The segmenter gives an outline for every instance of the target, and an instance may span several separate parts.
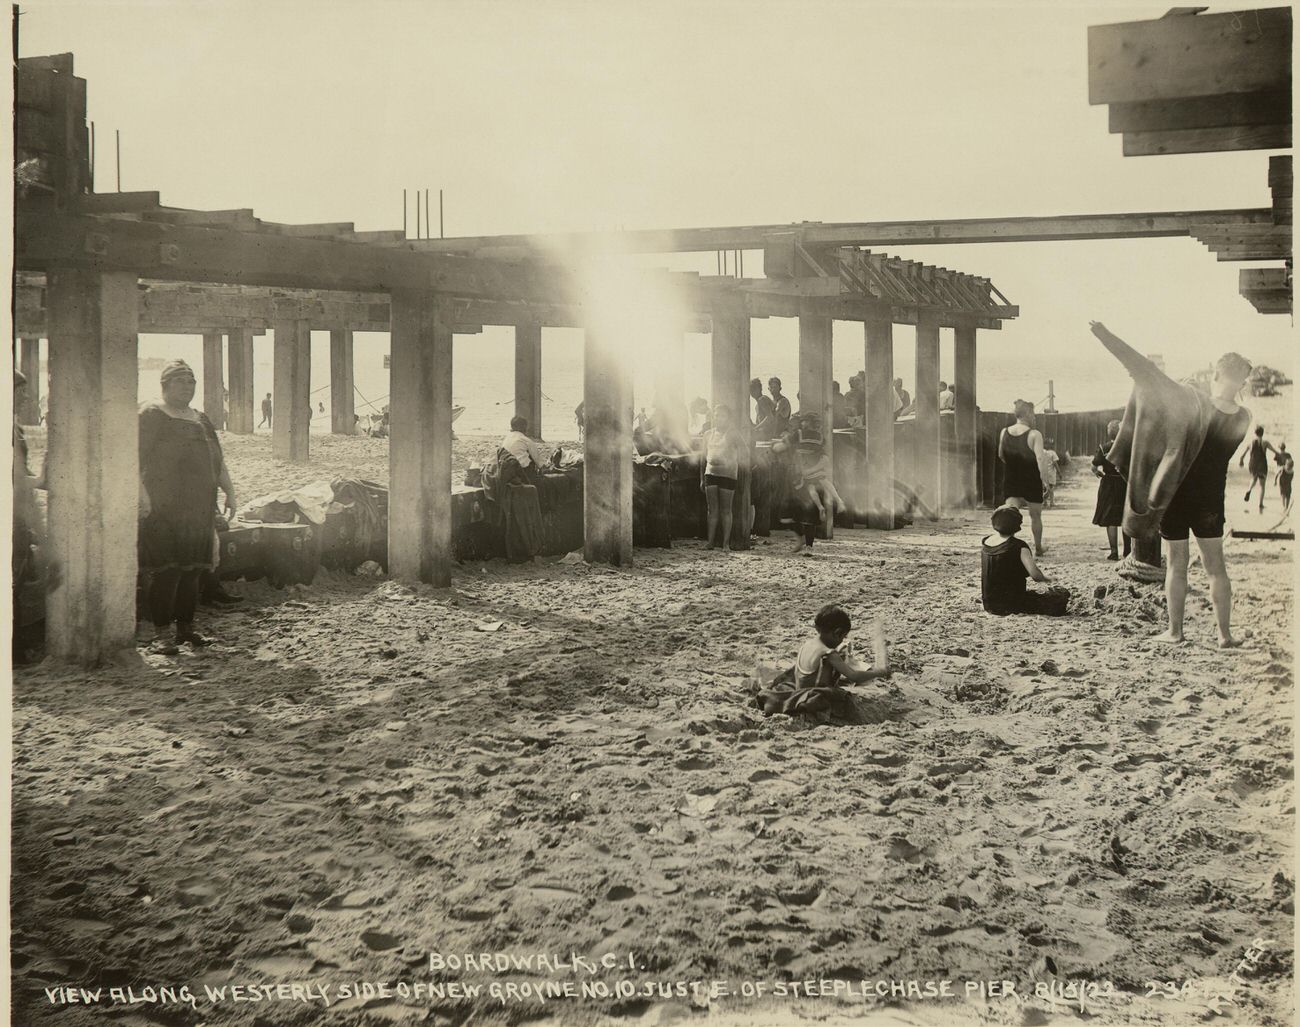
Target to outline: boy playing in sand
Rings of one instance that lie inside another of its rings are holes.
[[[797,552],[812,544],[817,526],[824,523],[828,510],[832,517],[836,509],[843,509],[845,505],[831,480],[832,468],[818,434],[814,433],[806,440],[800,439],[796,449],[796,478],[794,488],[794,503],[800,511],[800,537],[795,546]]]
[[[838,605],[828,604],[820,609],[813,621],[817,634],[803,643],[798,653],[794,669],[795,687],[799,689],[817,687],[835,687],[842,681],[857,683],[889,676],[891,672],[882,632],[876,627],[877,660],[880,666],[865,666],[845,653],[841,648],[852,627],[850,615]]]
[[[1038,566],[1028,545],[1016,536],[1024,521],[1019,508],[1004,505],[993,512],[991,522],[995,532],[982,539],[981,565],[982,603],[987,612],[998,615],[1021,613],[1060,616],[1065,614],[1070,596],[1070,590],[1054,585],[1043,591],[1026,590],[1025,579],[1031,577],[1037,582],[1045,582],[1049,580]]]

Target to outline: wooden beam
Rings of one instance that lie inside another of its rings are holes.
[[[253,345],[252,331],[244,327],[235,327],[228,330],[229,414],[227,430],[241,434],[252,434],[255,426],[254,413],[255,403]]]
[[[977,379],[977,329],[970,322],[956,327],[954,334],[954,375],[956,447],[959,465],[957,502],[963,509],[973,509],[978,506],[979,495],[977,476],[978,454]]]
[[[1292,136],[1290,123],[1268,125],[1147,132],[1126,132],[1123,137],[1123,156],[1155,155],[1261,149],[1290,148]]]
[[[274,352],[272,454],[276,459],[296,463],[306,463],[309,459],[309,427],[312,414],[310,392],[310,330],[305,321],[291,320],[276,324],[274,331]]]
[[[1092,26],[1088,30],[1089,103],[1094,104],[1175,99],[1229,93],[1242,93],[1290,89],[1292,20],[1289,7]]]
[[[562,269],[537,262],[519,265],[362,245],[350,242],[73,215],[24,210],[16,215],[15,266],[22,271],[44,271],[54,266],[104,271],[131,267],[141,277],[163,281],[205,282],[385,293],[394,288],[420,288],[461,296],[553,302],[566,296],[571,277]]]
[[[585,434],[584,483],[584,556],[587,562],[626,567],[633,565],[632,498],[633,489],[632,470],[631,377],[613,325],[586,329],[584,349],[584,410]]]
[[[1112,103],[1109,107],[1108,127],[1111,133],[1147,132],[1288,124],[1291,120],[1291,96],[1289,90],[1273,90],[1249,93],[1235,93],[1132,103]]]
[[[219,332],[203,332],[203,372],[204,412],[217,430],[225,430],[225,393],[223,359],[223,333]]]
[[[331,432],[335,434],[352,435],[356,433],[354,401],[354,371],[353,332],[348,329],[330,331]]]
[[[1221,262],[1251,260],[1279,260],[1288,258],[1291,254],[1289,248],[1285,249],[1278,247],[1260,247],[1256,248],[1240,247],[1215,252],[1216,260]]]
[[[395,290],[391,297],[393,320],[390,379],[390,443],[389,568],[392,578],[410,583],[423,582],[442,588],[450,586],[452,558],[451,537],[452,333],[446,320],[446,309],[434,294],[424,290]]]
[[[46,644],[50,656],[92,666],[131,645],[134,636],[138,530],[137,507],[140,485],[138,459],[136,281],[133,275],[59,271],[50,275],[50,384],[48,473],[50,562],[58,584],[46,596]]]
[[[864,322],[866,386],[866,437],[864,474],[866,483],[868,508],[867,519],[868,527],[892,531],[896,526],[894,419],[893,382],[894,377],[892,323],[884,319],[875,319]]]
[[[525,418],[529,423],[529,434],[537,438],[543,438],[542,417],[542,351],[541,326],[536,324],[515,325],[514,400],[514,415]]]
[[[924,314],[916,329],[916,342],[914,399],[916,414],[914,426],[913,485],[923,512],[931,521],[939,518],[941,494],[940,428],[938,407],[939,355],[939,327],[936,320]]]

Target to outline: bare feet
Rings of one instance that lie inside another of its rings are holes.
[[[806,543],[802,537],[796,540],[796,542],[792,552],[797,553],[805,549]]]
[[[1176,634],[1171,631],[1166,631],[1165,633],[1153,637],[1153,641],[1164,644],[1180,644],[1185,641],[1184,637],[1181,633]]]
[[[1231,636],[1225,637],[1221,637],[1217,646],[1221,649],[1230,649],[1242,647],[1244,643],[1244,639],[1235,638]]]
[[[1117,551],[1112,550],[1107,557],[1107,561],[1119,561],[1119,555]]]

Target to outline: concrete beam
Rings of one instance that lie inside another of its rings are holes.
[[[253,343],[252,331],[247,328],[233,328],[228,331],[229,411],[227,430],[241,434],[251,434],[254,430],[254,415],[255,403],[254,380]]]
[[[938,520],[941,503],[941,465],[939,413],[938,409],[939,355],[939,327],[936,319],[923,317],[916,329],[916,343],[914,400],[915,410],[913,467],[915,480],[913,486],[922,510],[929,519]]]
[[[26,378],[27,382],[22,406],[16,411],[20,425],[39,425],[39,406],[41,391],[41,384],[39,358],[40,337],[22,337],[19,344],[18,368]]]
[[[893,381],[894,375],[892,323],[885,319],[865,322],[866,417],[865,476],[868,500],[868,527],[892,531],[896,525],[894,418]]]
[[[49,551],[60,584],[47,595],[47,651],[55,658],[92,666],[131,644],[134,638],[139,488],[137,386],[137,303],[135,275],[58,270],[50,275],[50,384],[48,473],[49,493]]]
[[[274,330],[274,353],[272,454],[277,459],[295,463],[306,463],[309,459],[309,428],[311,417],[310,378],[310,332],[306,322],[298,320],[278,323]]]
[[[410,583],[423,582],[439,587],[450,587],[452,556],[451,533],[452,402],[453,350],[452,332],[443,304],[427,290],[395,290],[391,295],[393,322],[390,369],[390,439],[389,572],[394,579]]]
[[[803,314],[799,318],[799,371],[798,406],[800,413],[815,413],[820,419],[826,457],[833,462],[832,343],[832,320],[827,317]],[[832,539],[834,522],[829,509],[823,523],[826,537]]]
[[[632,530],[632,394],[630,369],[618,346],[618,335],[613,326],[586,329],[584,349],[584,391],[585,451],[584,474],[584,556],[587,562],[626,567],[633,565]]]
[[[331,430],[334,434],[355,435],[356,428],[354,404],[354,372],[353,331],[345,329],[330,331]]]
[[[729,408],[734,423],[743,433],[749,422],[749,391],[751,352],[750,320],[739,309],[724,314],[718,311],[714,312],[711,355],[712,407],[722,405]],[[751,504],[751,477],[747,466],[741,468],[736,490],[733,494],[732,531],[729,542],[733,549],[742,550],[749,548],[749,516]],[[680,382],[681,368],[678,364],[678,378]]]
[[[542,391],[541,387],[542,365],[541,326],[537,324],[520,324],[515,326],[514,399],[514,415],[528,420],[530,434],[537,438],[543,438],[542,415]]]
[[[217,430],[225,429],[225,392],[223,358],[223,334],[219,332],[204,332],[203,337],[203,376],[204,412]]]
[[[979,505],[979,492],[977,476],[978,453],[977,380],[977,330],[973,324],[956,327],[954,334],[954,364],[955,424],[958,459],[956,501],[963,509],[973,509]]]

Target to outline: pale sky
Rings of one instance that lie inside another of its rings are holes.
[[[429,188],[445,190],[447,235],[822,221],[1010,216],[1266,207],[1268,151],[1123,158],[1120,136],[1107,134],[1107,108],[1087,105],[1086,26],[1159,17],[1170,6],[1105,3],[658,2],[337,2],[278,0],[160,3],[36,0],[22,4],[21,54],[74,53],[98,136],[97,189],[114,190],[113,132],[123,133],[122,189],[159,191],[168,205],[213,209],[252,207],[264,219],[291,222],[354,221],[360,230],[401,227],[401,189]],[[1004,379],[1112,382],[1121,403],[1127,379],[1087,334],[1087,320],[1097,318],[1144,351],[1162,352],[1175,375],[1206,365],[1227,348],[1296,373],[1290,318],[1259,315],[1237,292],[1240,263],[1220,263],[1194,239],[1173,240],[937,247],[893,250],[906,257],[990,277],[1023,313],[1000,333],[981,333],[980,371]],[[860,327],[837,324],[836,376],[861,365]],[[755,322],[755,343],[796,336],[792,321]],[[714,256],[663,260],[664,265],[714,272]],[[1000,394],[981,394],[981,406],[1011,401]],[[951,368],[950,339],[945,332],[943,370]]]

